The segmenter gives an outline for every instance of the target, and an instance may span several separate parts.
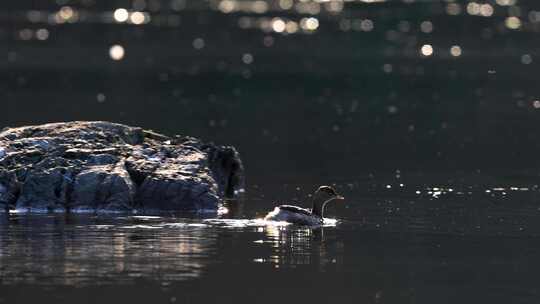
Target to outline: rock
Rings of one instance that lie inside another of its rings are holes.
[[[17,181],[16,173],[7,171],[1,170],[0,171],[0,210],[5,208],[5,206],[10,206],[14,205],[18,197],[20,187]]]
[[[113,165],[93,166],[80,172],[75,178],[73,185],[72,200],[67,204],[70,209],[97,209],[128,210],[134,206],[134,200],[136,189],[123,163],[121,162]]]
[[[106,122],[68,122],[4,129],[0,134],[0,210],[11,208],[35,210],[159,210],[188,210],[217,209],[221,199],[234,196],[244,188],[243,167],[237,151],[232,147],[204,143],[196,138],[179,136],[171,137],[134,127]]]
[[[20,194],[16,202],[16,206],[19,208],[41,210],[55,209],[63,207],[67,204],[66,189],[61,168],[38,168],[34,170],[29,170],[21,186]]]

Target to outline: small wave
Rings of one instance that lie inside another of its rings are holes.
[[[133,219],[144,220],[156,220],[161,219],[164,217],[158,216],[132,216]]]
[[[118,228],[125,229],[159,229],[163,228],[162,226],[158,225],[130,225],[126,226],[122,226]]]
[[[211,225],[228,228],[233,228],[254,227],[258,227],[265,226],[271,223],[262,219],[207,219],[202,222],[204,222]],[[274,222],[275,225],[280,222]]]
[[[84,229],[88,227],[96,229],[104,230],[111,229],[117,226],[114,225],[93,225],[89,226],[75,226],[80,229]]]
[[[26,207],[22,208],[18,208],[11,210],[9,210],[9,213],[14,214],[29,214],[29,213],[33,214],[37,214],[58,213],[64,213],[67,211],[63,208],[55,208],[35,207]]]
[[[339,220],[331,218],[324,218],[323,221],[323,226],[326,227],[333,227],[337,225],[339,221]]]
[[[154,209],[150,210],[134,209],[130,210],[122,209],[104,209],[88,207],[77,207],[68,209],[61,207],[52,208],[44,207],[21,207],[7,211],[8,212],[14,214],[35,214],[58,213],[87,214],[96,214],[111,215],[124,214],[122,215],[131,214],[144,214],[140,216],[141,220],[145,218],[150,219],[153,217],[160,218],[156,215],[186,214],[198,216],[199,215],[206,216],[226,214],[229,211],[225,208],[215,209],[187,210],[162,210]],[[0,209],[0,213],[6,212],[6,209]]]
[[[262,219],[208,219],[203,222],[220,227],[231,228],[256,227],[273,226],[277,226],[281,227],[288,226],[297,227],[297,226],[285,221],[269,221]],[[337,219],[324,218],[322,226],[326,227],[332,227],[337,225],[338,221]],[[314,225],[316,226],[320,226],[322,225]]]
[[[204,228],[208,227],[208,225],[200,223],[167,223],[162,225],[164,226],[162,227],[171,228]]]

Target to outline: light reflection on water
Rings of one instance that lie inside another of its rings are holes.
[[[256,234],[261,243],[252,242],[253,246],[270,246],[272,250],[270,256],[256,257],[246,260],[258,262],[263,261],[278,264],[311,264],[310,256],[317,253],[312,251],[310,244],[315,233],[308,227],[294,227],[282,222],[267,222],[261,219],[179,219],[157,216],[119,216],[115,217],[82,215],[75,216],[58,214],[50,215],[39,214],[7,215],[0,222],[0,275],[2,284],[38,284],[83,285],[131,283],[138,278],[145,278],[164,282],[186,280],[200,277],[204,273],[205,269],[219,254],[220,241],[228,235],[245,232]],[[323,227],[332,227],[336,225],[336,220],[328,219]],[[315,230],[320,234],[324,228],[320,227]]]
[[[3,249],[0,253],[1,276],[3,284],[25,283],[40,284],[62,284],[73,285],[96,284],[95,278],[100,278],[100,283],[105,284],[112,281],[116,283],[127,283],[138,277],[152,277],[158,280],[182,280],[200,276],[205,264],[203,257],[211,254],[216,235],[210,231],[202,231],[200,227],[187,225],[181,229],[161,229],[159,233],[150,228],[160,228],[151,225],[121,222],[121,224],[101,224],[99,219],[83,218],[72,218],[60,215],[50,216],[40,215],[17,218],[10,221],[0,237]]]
[[[540,235],[540,212],[536,206],[537,191],[533,184],[519,183],[498,184],[489,186],[437,183],[415,185],[402,181],[378,183],[374,186],[337,184],[335,188],[347,198],[346,204],[333,206],[327,214],[340,220],[328,219],[324,227],[308,227],[266,222],[258,218],[273,206],[270,200],[257,200],[257,191],[249,192],[252,198],[230,208],[230,213],[208,217],[177,215],[126,215],[0,214],[0,288],[11,293],[0,293],[0,299],[10,303],[21,298],[20,290],[32,289],[35,293],[24,293],[27,300],[52,290],[57,291],[65,303],[79,299],[83,291],[98,287],[107,289],[103,297],[114,295],[129,297],[137,302],[166,296],[164,303],[174,300],[188,302],[195,297],[201,303],[236,301],[240,303],[274,303],[286,289],[292,300],[325,303],[338,299],[343,303],[374,303],[384,298],[386,303],[429,303],[441,301],[441,296],[456,300],[442,303],[466,302],[488,296],[490,303],[508,303],[516,299],[534,300],[537,291],[536,270],[540,265],[536,258],[540,252],[537,240]],[[300,189],[313,189],[309,186],[288,187],[282,195],[290,197]],[[61,291],[65,286],[81,288],[79,294]],[[275,193],[266,188],[265,193]]]

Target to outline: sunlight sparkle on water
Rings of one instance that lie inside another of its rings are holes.
[[[116,61],[121,60],[123,59],[125,55],[125,51],[123,47],[120,45],[114,45],[110,47],[109,51],[109,55],[111,58],[112,59]]]
[[[533,60],[532,61],[532,56],[529,54],[525,54],[521,56],[521,63],[526,65],[531,64]]]
[[[505,19],[505,24],[507,28],[515,30],[520,28],[521,26],[521,21],[518,17],[512,16]]]
[[[224,215],[229,213],[229,209],[225,207],[222,206],[218,208],[218,215]]]
[[[516,4],[517,0],[496,0],[496,3],[501,6],[511,6]]]
[[[422,32],[427,33],[431,33],[433,30],[433,25],[431,21],[423,21],[420,26]]]
[[[450,48],[450,53],[453,57],[457,57],[461,56],[462,52],[462,50],[460,46],[459,45],[455,45]]]
[[[195,49],[199,50],[205,47],[205,43],[204,39],[200,38],[195,38],[192,44]]]
[[[280,33],[284,31],[286,27],[286,25],[284,21],[279,18],[275,18],[272,22],[272,29],[276,32]]]
[[[317,30],[317,29],[319,26],[319,22],[317,18],[309,17],[311,18],[303,18],[300,22],[301,26],[304,30],[313,31]]]
[[[252,54],[248,53],[244,54],[243,53],[242,60],[245,64],[249,64],[253,63],[253,61],[254,59]]]
[[[78,13],[72,7],[68,6],[64,6],[59,10],[55,16],[55,19],[57,23],[72,22],[76,22],[78,19]]]
[[[125,22],[128,20],[129,16],[129,14],[127,10],[123,8],[120,8],[115,10],[113,15],[115,20],[120,23]]]
[[[150,17],[147,14],[140,12],[137,11],[130,14],[129,19],[131,23],[138,25],[145,23],[147,23],[150,21]]]
[[[457,3],[449,3],[446,8],[446,11],[448,15],[459,15],[461,12],[461,5]]]
[[[432,46],[430,44],[426,44],[422,46],[420,50],[422,55],[427,57],[432,55],[434,51]]]
[[[41,28],[43,29],[38,29],[36,32],[36,38],[39,40],[47,40],[49,37],[49,31],[47,29]]]

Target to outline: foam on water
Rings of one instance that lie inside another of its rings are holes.
[[[163,218],[159,216],[132,216],[133,219],[146,220],[157,220]]]
[[[122,226],[119,228],[124,229],[161,229],[162,227],[158,225],[130,225],[128,226]]]
[[[9,213],[14,214],[26,214],[30,213],[35,214],[59,213],[64,213],[66,209],[56,208],[51,210],[47,208],[43,208],[35,207],[28,208],[24,207],[26,208],[18,208],[11,210],[9,210]]]
[[[212,227],[229,229],[248,228],[260,228],[269,227],[282,228],[286,227],[297,228],[302,228],[333,227],[337,226],[338,220],[325,217],[323,225],[313,226],[304,226],[294,225],[290,223],[281,221],[269,221],[262,219],[219,219],[219,218],[199,220],[195,221],[191,219],[181,219],[177,222],[171,222],[171,218],[155,216],[131,216],[129,217],[115,217],[110,219],[126,225],[115,225],[109,224],[95,225],[89,226],[98,229],[109,229],[117,227],[120,229],[175,229],[198,228],[208,228]],[[140,221],[145,223],[136,223]]]
[[[209,224],[227,228],[227,227],[232,228],[254,227],[275,226],[280,227],[287,226],[291,226],[296,227],[299,225],[294,225],[291,223],[283,221],[270,221],[259,218],[260,219],[208,219],[203,221]],[[337,219],[324,218],[322,226],[327,227],[332,227],[337,225],[338,221]],[[315,228],[322,225],[316,225]],[[308,225],[304,227],[309,227]]]

